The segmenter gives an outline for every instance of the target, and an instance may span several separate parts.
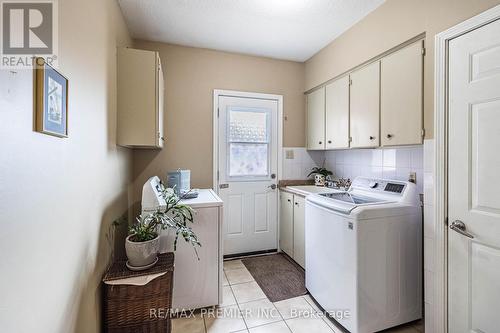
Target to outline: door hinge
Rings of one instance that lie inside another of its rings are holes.
[[[352,137],[349,137],[349,140],[347,141],[352,142]]]
[[[219,108],[217,108],[217,116],[219,119],[219,115],[220,111]]]
[[[424,57],[426,54],[426,48],[424,48],[426,47],[422,48],[421,53]]]
[[[219,180],[219,171],[217,171],[217,180]]]
[[[422,129],[421,132],[422,137],[425,137],[425,129]]]
[[[352,80],[353,79],[349,78],[349,85],[352,86]]]

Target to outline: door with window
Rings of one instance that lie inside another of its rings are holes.
[[[448,277],[449,281],[448,290],[448,325],[450,333],[481,332],[500,332],[500,317],[497,312],[500,307],[500,178],[498,174],[500,167],[500,155],[498,151],[500,134],[500,19],[449,41],[449,73],[448,176]]]
[[[277,249],[277,215],[278,191],[276,187],[277,181],[278,159],[278,100],[246,97],[226,96],[218,95],[218,192],[224,203],[224,254],[229,255]]]

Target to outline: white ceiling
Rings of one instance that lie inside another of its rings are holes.
[[[386,0],[118,0],[133,38],[233,52],[298,61],[305,61],[381,4]]]

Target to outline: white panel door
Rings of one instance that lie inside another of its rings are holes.
[[[224,254],[227,255],[277,249],[277,214],[278,192],[276,188],[278,160],[278,100],[272,100],[225,96],[219,96],[219,194],[224,203]]]
[[[449,318],[449,332],[455,333],[470,332],[492,333],[500,331],[500,317],[498,313],[500,306],[500,178],[498,174],[500,167],[500,155],[498,146],[500,142],[500,21],[496,21],[450,41],[449,48],[449,154],[448,214],[449,218],[448,240]]]
[[[294,229],[293,222],[293,199],[294,195],[287,192],[281,191],[280,194],[280,233],[279,231],[280,239],[279,237],[280,250],[284,252],[291,257],[294,257],[293,246]]]
[[[379,136],[380,122],[379,102],[380,98],[380,62],[375,62],[354,72],[350,76],[351,80],[350,93],[350,133],[352,140],[350,146],[354,148],[371,147],[378,147],[380,142]]]
[[[317,90],[311,93],[307,97],[307,148],[314,150],[320,150],[325,149],[325,87],[322,87]]]
[[[326,132],[325,138],[326,144],[326,149],[330,149],[349,148],[349,76],[345,76],[331,83],[326,86],[326,105],[325,110]]]
[[[422,144],[423,114],[423,41],[419,41],[381,59],[381,100],[380,104],[381,120],[381,144],[385,146]]]

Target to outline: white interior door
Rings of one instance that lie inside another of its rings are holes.
[[[449,301],[448,322],[449,332],[455,333],[470,332],[494,333],[500,331],[500,317],[497,312],[500,307],[500,178],[498,174],[500,167],[500,155],[498,147],[500,140],[500,21],[496,21],[450,41],[449,48],[449,156],[448,213],[449,219],[448,242],[448,259]]]
[[[218,96],[219,112],[218,125],[219,137],[219,178],[218,183],[220,196],[224,202],[224,254],[228,255],[277,249],[277,215],[278,191],[276,187],[278,166],[278,100],[224,96]]]

